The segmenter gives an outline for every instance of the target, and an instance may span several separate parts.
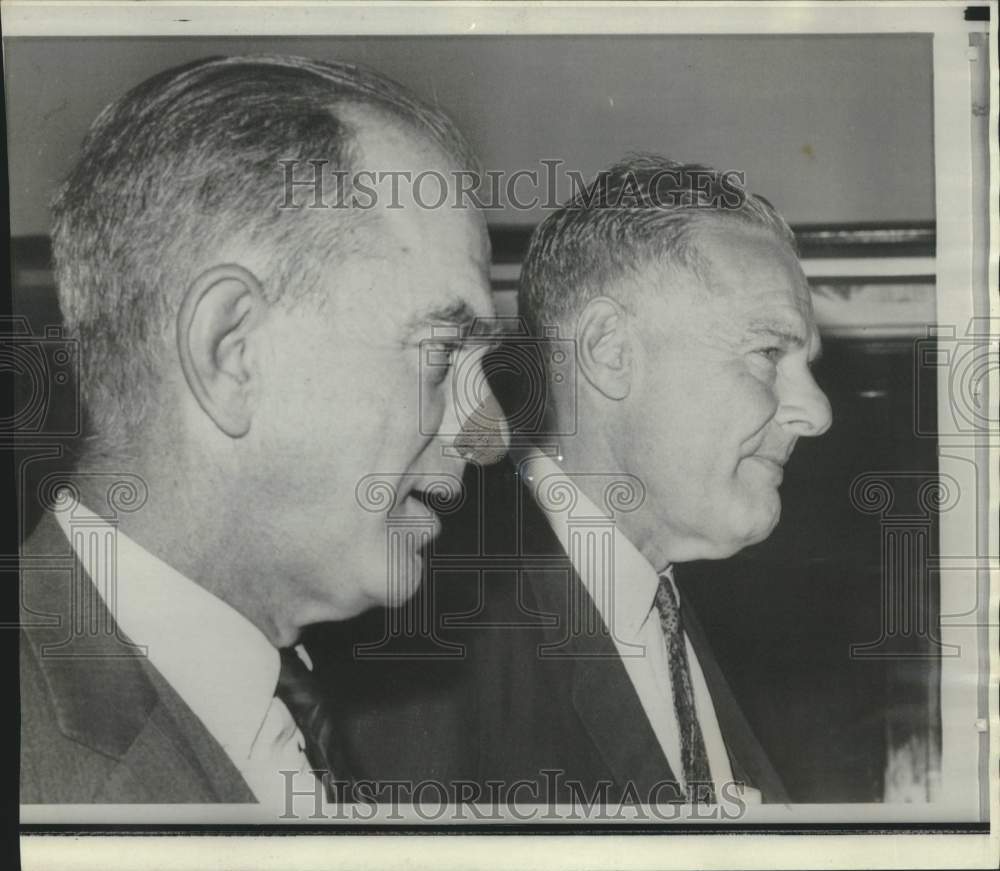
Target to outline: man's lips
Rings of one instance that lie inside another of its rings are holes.
[[[753,455],[752,459],[754,459],[780,470],[783,469],[784,463],[780,460],[773,457],[757,454],[759,455]]]
[[[410,504],[416,503],[423,506],[427,510],[436,514],[441,513],[447,513],[454,503],[457,497],[450,487],[444,485],[439,487],[432,487],[427,489],[415,488],[406,493],[403,502],[409,500]]]
[[[764,469],[775,479],[775,483],[779,484],[783,481],[784,465],[786,458],[778,455],[766,454],[754,454],[747,458],[755,461],[758,466]]]
[[[430,497],[424,491],[413,489],[403,495],[399,503],[399,507],[406,511],[411,511],[419,506],[429,512],[433,513],[433,509]]]
[[[781,467],[785,466],[793,453],[797,439],[792,439],[783,444],[781,440],[770,438],[762,438],[757,443],[748,445],[747,458],[751,457],[767,461]]]
[[[423,518],[437,526],[441,523],[439,517],[445,507],[442,503],[440,497],[421,490],[414,489],[404,494],[389,514],[398,518]]]

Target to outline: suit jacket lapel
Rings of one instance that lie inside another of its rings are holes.
[[[219,802],[256,802],[256,798],[230,759],[181,698],[158,673],[153,670],[149,676],[158,696],[158,701],[99,794],[98,801],[104,795],[143,795],[147,801],[178,803]]]
[[[608,631],[546,519],[523,484],[518,482],[523,538],[523,554],[559,556],[564,560],[561,570],[528,570],[526,578],[542,611],[559,615],[558,624],[545,630],[553,642],[573,658],[573,703],[593,742],[620,784],[630,781],[647,788],[659,781],[675,779]],[[685,625],[705,677],[736,779],[760,790],[767,802],[789,802],[785,787],[751,728],[716,661],[693,609],[685,608]],[[569,604],[573,596],[589,610],[579,625],[600,627],[595,631],[565,639],[571,618]]]
[[[163,706],[157,705],[150,713],[144,725],[135,735],[130,745],[94,796],[95,802],[120,801],[122,796],[128,796],[129,800],[160,803],[200,803],[224,801],[253,801],[253,798],[228,798],[228,790],[219,790],[207,776],[192,749],[183,738],[179,738],[177,727]]]
[[[574,670],[573,701],[580,718],[605,762],[613,773],[618,784],[624,788],[630,783],[636,788],[636,800],[645,801],[657,783],[676,781],[627,673],[615,650],[599,652],[615,658],[581,659],[576,662]]]
[[[522,506],[523,552],[530,562],[532,556],[558,558],[551,567],[527,568],[524,573],[526,583],[541,612],[558,616],[557,620],[542,628],[550,644],[540,655],[565,657],[572,663],[572,701],[581,723],[620,788],[635,787],[639,801],[644,799],[656,783],[675,779],[606,625],[551,528],[549,523],[523,485],[519,485]]]
[[[60,730],[68,737],[119,762],[106,782],[97,789],[97,800],[126,795],[138,801],[255,801],[253,794],[225,752],[144,655],[121,632],[71,548],[54,517],[46,513],[22,550],[22,622],[47,684]],[[74,625],[86,628],[84,632],[73,632]]]
[[[764,799],[769,802],[786,803],[790,801],[783,784],[748,722],[711,650],[710,646],[695,612],[685,602],[684,611],[684,625],[695,651],[710,692],[718,721],[730,758],[734,778],[760,790]]]

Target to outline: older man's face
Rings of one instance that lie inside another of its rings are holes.
[[[473,318],[493,315],[488,279],[489,252],[483,219],[472,210],[422,208],[410,198],[405,185],[400,185],[396,208],[384,208],[394,197],[387,191],[369,236],[354,256],[338,260],[331,254],[325,289],[329,302],[319,311],[303,306],[275,325],[273,372],[263,412],[268,435],[260,450],[270,470],[264,477],[274,496],[270,516],[289,576],[275,580],[277,594],[294,603],[297,620],[307,622],[345,617],[376,604],[397,602],[413,592],[421,574],[421,547],[438,532],[438,519],[423,503],[437,481],[460,482],[465,462],[454,450],[453,438],[470,410],[455,398],[455,369],[461,364],[463,383],[484,380],[468,377],[486,349],[462,346],[461,335]],[[416,152],[408,137],[387,133],[361,146],[366,168],[391,170],[447,169],[439,155]],[[443,328],[445,336],[430,349],[427,341]]]
[[[641,535],[661,562],[725,557],[768,536],[779,520],[782,471],[799,437],[821,435],[831,424],[830,404],[813,379],[809,366],[821,349],[806,281],[792,250],[769,235],[746,228],[721,224],[702,231],[696,244],[710,267],[704,284],[692,274],[678,273],[652,307],[658,326],[648,335],[635,404],[637,434],[632,455],[648,493]]]

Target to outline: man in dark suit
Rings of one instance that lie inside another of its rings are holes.
[[[785,801],[786,794],[711,654],[703,628],[683,592],[683,562],[724,558],[767,537],[779,520],[781,474],[798,438],[821,435],[831,424],[830,405],[809,371],[820,349],[809,292],[788,226],[765,200],[745,191],[737,176],[648,155],[617,164],[535,229],[521,274],[518,309],[542,351],[546,381],[523,386],[520,402],[546,397],[547,423],[538,433],[515,433],[510,463],[484,473],[485,489],[467,493],[466,506],[435,546],[423,607],[425,629],[442,661],[428,714],[456,717],[467,740],[441,763],[430,743],[424,770],[484,787],[492,781],[521,789],[520,799],[658,802]],[[344,703],[369,737],[379,724],[419,719],[399,696],[370,717],[373,704]],[[406,650],[401,636],[343,659],[368,686],[378,683],[364,656]],[[378,748],[397,741],[388,737],[351,748],[374,777],[393,777]],[[525,406],[516,399],[505,406],[511,421],[525,420]],[[518,351],[507,348],[494,368],[508,371]]]
[[[68,331],[80,346],[82,391],[91,428],[74,473],[44,481],[48,511],[22,549],[21,795],[23,802],[261,802],[281,812],[289,790],[332,794],[331,781],[350,778],[299,636],[310,623],[343,619],[412,594],[421,577],[421,549],[440,528],[426,494],[456,485],[484,436],[462,441],[470,419],[456,404],[451,363],[476,370],[483,352],[462,342],[470,321],[493,314],[488,285],[489,247],[481,214],[466,208],[427,209],[401,180],[429,170],[444,178],[475,165],[470,149],[452,122],[389,79],[350,65],[284,57],[207,59],[156,75],[113,103],[97,118],[55,203],[53,244],[60,303]]]

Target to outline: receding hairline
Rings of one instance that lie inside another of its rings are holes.
[[[695,217],[690,227],[683,257],[668,257],[657,251],[646,251],[632,267],[621,271],[616,280],[630,283],[639,293],[623,295],[640,301],[658,296],[650,285],[650,281],[659,276],[674,281],[692,278],[683,285],[693,293],[707,296],[715,294],[712,277],[715,267],[713,259],[706,254],[703,243],[706,238],[740,234],[771,242],[788,252],[797,264],[798,255],[792,243],[772,227],[722,212],[714,211]],[[608,297],[616,298],[611,285],[602,289]],[[627,299],[618,300],[627,310],[631,309]]]
[[[711,274],[715,268],[715,261],[704,252],[706,238],[740,235],[753,238],[758,241],[771,242],[776,248],[788,253],[794,263],[799,264],[798,253],[792,242],[770,226],[723,213],[714,213],[705,217],[703,226],[696,225],[692,231],[690,244],[692,265],[688,267],[702,282],[706,290],[710,291]]]
[[[435,136],[434,132],[420,123],[418,119],[392,107],[354,95],[335,95],[329,100],[327,108],[335,118],[344,125],[353,140],[365,133],[367,127],[381,125],[416,143],[421,144],[448,158],[450,162],[456,163],[461,162],[461,155],[454,154],[452,150]]]
[[[449,173],[478,170],[478,165],[465,165],[475,158],[470,155],[456,154],[423,128],[383,107],[347,99],[333,104],[331,108],[346,128],[351,144],[351,172],[368,170],[433,171],[441,172],[450,186],[455,181]],[[458,212],[477,228],[482,238],[482,250],[477,257],[489,264],[490,245],[484,212],[477,208],[456,208],[452,206],[453,195],[450,187],[445,205],[432,211]],[[397,149],[401,165],[391,167],[370,165],[372,146],[377,148],[386,144],[384,135],[387,130],[397,141],[389,143],[390,149]],[[377,226],[384,215],[382,209],[372,209]],[[421,205],[413,204],[419,209]]]

